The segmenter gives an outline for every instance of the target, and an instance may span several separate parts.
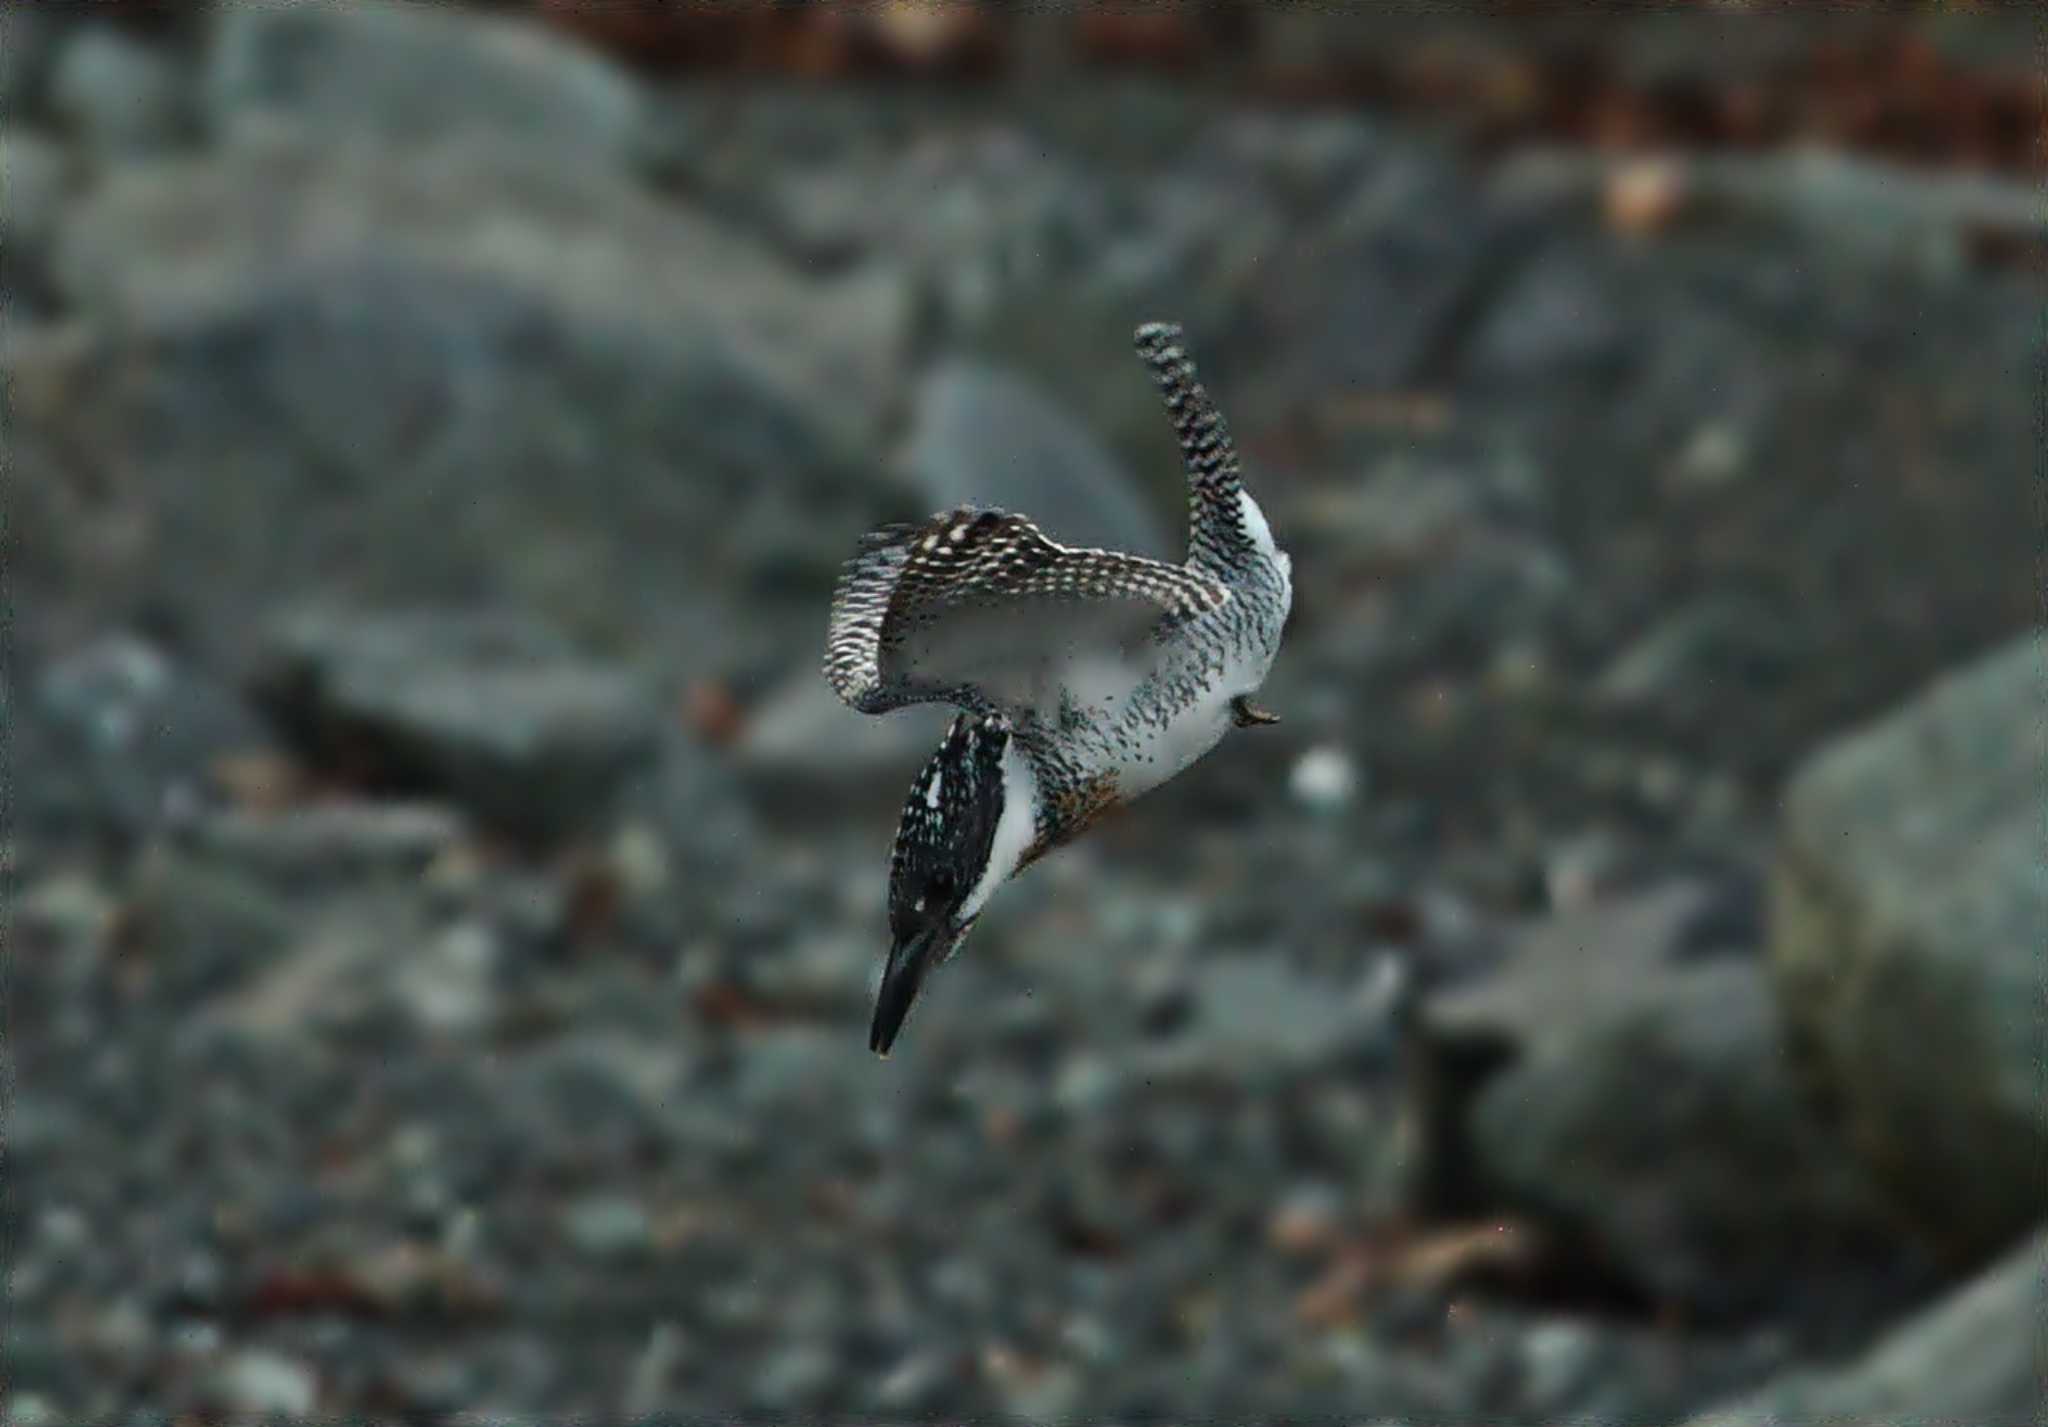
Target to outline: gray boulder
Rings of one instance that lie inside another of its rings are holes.
[[[33,6],[11,5],[0,9],[0,117],[13,118],[32,113],[40,104],[44,94],[50,61],[56,38],[54,20],[47,14]]]
[[[4,244],[10,266],[25,253],[39,257],[55,230],[68,169],[63,149],[53,141],[21,126],[0,126],[0,244]]]
[[[211,856],[296,886],[345,882],[389,872],[417,875],[464,836],[466,828],[458,814],[441,804],[418,800],[320,799],[267,812],[229,807],[203,816],[191,830],[191,841]]]
[[[166,48],[148,43],[125,30],[108,25],[87,25],[75,30],[59,51],[49,81],[48,103],[57,121],[96,147],[113,153],[138,154],[171,145],[189,136],[195,112],[190,74]]]
[[[1340,1064],[1371,1063],[1386,1055],[1393,1039],[1392,1009],[1400,989],[1398,975],[1384,962],[1349,983],[1306,974],[1267,954],[1217,957],[1202,962],[1189,976],[1185,1024],[1132,1059],[1148,1081],[1219,1081],[1236,1085],[1270,1082]],[[1165,998],[1160,1010],[1173,1005]]]
[[[1887,1227],[1852,1162],[1809,1113],[1785,1068],[1767,979],[1748,948],[1726,946],[1716,932],[1727,920],[1706,888],[1674,883],[1628,900],[1558,917],[1527,931],[1505,971],[1425,1002],[1416,1026],[1418,1119],[1431,1162],[1422,1187],[1426,1204],[1441,1211],[1520,1213],[1547,1223],[1634,1289],[1715,1317],[1809,1310],[1885,1279],[1909,1280],[1911,1266],[1883,1248]]]
[[[0,255],[0,302],[5,302],[10,322],[20,322],[25,307],[30,314],[46,306],[50,295],[48,266],[53,240],[70,176],[65,151],[52,141],[16,125],[0,124]]]
[[[1993,1427],[2048,1422],[2048,1387],[2042,1372],[2041,1326],[2048,1321],[2048,1232],[2039,1232],[1979,1277],[1890,1332],[1856,1362],[1838,1369],[1794,1371],[1745,1398],[1690,1419],[1687,1427],[1800,1427],[1823,1422],[1858,1423],[1873,1427],[1927,1427],[1938,1423]]]
[[[615,66],[560,35],[529,24],[432,7],[363,0],[295,0],[291,3],[242,3],[221,10],[206,71],[206,102],[215,124],[223,126],[252,112],[282,113],[328,132],[355,130],[406,145],[457,131],[484,132],[522,145],[546,147],[585,161],[620,162],[628,158],[639,136],[643,102],[637,86]]]
[[[2043,771],[2048,765],[2048,667],[2038,631],[1941,680],[1899,711],[1825,749],[1797,774],[1789,789],[1774,888],[1771,961],[1804,1068],[1842,1113],[1855,1148],[1928,1234],[1966,1258],[1995,1250],[2048,1212],[2048,1000],[2043,955],[2048,932],[2048,867],[2042,862]]]
[[[67,216],[57,247],[60,285],[88,322],[74,334],[11,342],[0,358],[11,393],[10,451],[23,493],[5,534],[11,574],[107,621],[152,609],[222,661],[245,657],[252,610],[309,599],[377,607],[450,601],[531,609],[586,641],[691,672],[785,659],[797,618],[811,631],[854,531],[903,511],[900,492],[857,473],[861,425],[875,421],[880,388],[868,380],[899,334],[871,291],[841,298],[783,270],[689,211],[652,201],[618,177],[473,144],[407,151],[319,143],[280,130],[202,157],[122,170]]]
[[[738,765],[765,806],[779,811],[812,811],[820,794],[841,794],[865,798],[892,791],[898,795],[906,791],[917,769],[937,747],[956,709],[939,705],[914,706],[877,717],[861,715],[844,704],[814,668],[799,669],[767,692],[753,709],[736,750]]]
[[[496,284],[552,308],[586,331],[613,330],[702,355],[729,387],[703,415],[708,428],[752,432],[744,411],[727,409],[758,386],[801,399],[838,436],[872,436],[898,382],[909,320],[909,297],[901,287],[869,274],[826,285],[808,280],[773,262],[754,245],[682,205],[663,201],[602,166],[561,162],[543,148],[465,132],[396,148],[286,122],[243,125],[220,153],[120,171],[72,213],[62,232],[60,280],[66,296],[90,315],[128,320],[174,318],[303,279],[312,270],[368,261],[430,265]],[[755,435],[750,454],[781,461],[802,453],[765,445]]]
[[[1474,334],[1465,360],[1469,374],[1483,381],[1504,382],[1550,378],[1583,379],[1587,373],[1611,368],[1626,357],[1632,331],[1615,286],[1594,255],[1560,243],[1531,261],[1494,303]]]
[[[905,454],[905,465],[933,510],[971,503],[1030,514],[1055,539],[1064,543],[1124,550],[1169,559],[1179,558],[1158,514],[1141,498],[1128,476],[1087,430],[1023,379],[981,362],[953,359],[931,371],[917,394],[913,427]]]
[[[769,232],[806,261],[828,262],[873,254],[912,273],[934,321],[951,331],[983,319],[1006,294],[1032,285],[1069,283],[1116,229],[1115,191],[1044,139],[998,123],[931,132],[895,151],[802,168],[764,181],[760,171],[783,157],[762,145],[749,156],[757,172],[736,174],[735,197],[761,189],[761,221]],[[833,122],[826,115],[810,113],[807,127]],[[801,142],[813,148],[821,141],[807,134]]]
[[[655,702],[650,690],[625,671],[580,658],[548,631],[515,619],[438,613],[376,617],[303,610],[278,621],[271,630],[256,678],[268,701],[318,754],[372,780],[441,790],[490,822],[539,839],[565,835],[607,809],[626,776],[650,762],[656,743]]]
[[[1503,242],[1503,219],[1483,201],[1479,191],[1437,155],[1419,152],[1388,158],[1357,185],[1350,202],[1310,238],[1271,258],[1291,280],[1263,285],[1248,306],[1244,343],[1283,354],[1269,375],[1280,386],[1303,392],[1406,390],[1435,376],[1434,367],[1454,340],[1470,297],[1514,246]]]
[[[1592,690],[1598,702],[1615,709],[1645,708],[1698,697],[1697,690],[1715,680],[1733,686],[1760,686],[1795,666],[1798,654],[1785,637],[1782,620],[1756,602],[1723,596],[1697,600],[1676,610],[1622,649],[1596,677]]]

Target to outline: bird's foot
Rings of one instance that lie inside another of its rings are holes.
[[[1281,721],[1279,716],[1252,703],[1248,696],[1239,695],[1231,700],[1231,709],[1235,726],[1241,728],[1276,724]]]

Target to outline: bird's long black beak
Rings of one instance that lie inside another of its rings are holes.
[[[888,1055],[927,974],[941,957],[946,939],[935,929],[926,929],[896,941],[892,946],[880,985],[870,1035],[870,1050],[881,1056]]]

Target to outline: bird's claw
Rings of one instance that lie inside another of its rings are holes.
[[[1279,716],[1252,703],[1247,695],[1231,699],[1231,707],[1235,726],[1241,728],[1276,724],[1281,721]]]

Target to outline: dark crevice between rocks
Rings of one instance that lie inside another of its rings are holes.
[[[1416,1087],[1415,1103],[1432,1107],[1417,1126],[1419,1173],[1410,1186],[1410,1200],[1423,1219],[1448,1225],[1519,1217],[1488,1184],[1466,1131],[1470,1108],[1494,1077],[1514,1065],[1518,1054],[1504,1042],[1473,1037],[1422,1051],[1412,1034],[1405,1039],[1404,1073]],[[1591,1235],[1562,1219],[1549,1219],[1532,1258],[1518,1273],[1489,1286],[1492,1295],[1540,1310],[1627,1320],[1656,1320],[1666,1311],[1664,1306],[1606,1254]]]
[[[1467,1040],[1451,1046],[1425,1051],[1412,1031],[1404,1039],[1402,1074],[1414,1088],[1415,1102],[1432,1108],[1416,1127],[1422,1141],[1417,1147],[1420,1169],[1410,1191],[1414,1202],[1433,1218],[1460,1219],[1482,1214],[1488,1206],[1480,1189],[1477,1160],[1466,1134],[1464,1109],[1472,1104],[1486,1082],[1513,1062],[1514,1050],[1500,1042]]]

